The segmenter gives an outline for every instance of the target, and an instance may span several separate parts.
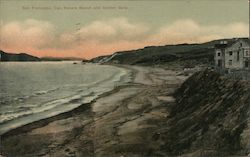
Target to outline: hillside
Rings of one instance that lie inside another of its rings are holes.
[[[40,58],[24,53],[15,54],[9,53],[3,52],[5,51],[0,50],[0,52],[1,56],[0,61],[24,61],[22,62],[27,61],[41,61]]]
[[[193,66],[199,64],[209,64],[213,61],[214,49],[214,45],[219,43],[221,40],[231,42],[235,40],[236,39],[221,39],[199,44],[182,44],[176,45],[154,46],[149,46],[141,49],[135,50],[117,52],[111,55],[107,56],[102,56],[92,59],[91,61],[95,63],[114,63],[119,64],[140,65],[159,65],[174,62],[174,64],[187,64],[187,66]]]
[[[193,153],[189,156],[222,156],[237,155],[244,156],[250,153],[249,128],[249,122],[250,86],[249,82],[239,81],[235,81],[221,77],[219,74],[206,70],[207,71],[202,71],[195,74],[182,84],[182,86],[176,91],[175,95],[177,104],[172,107],[171,109],[169,118],[165,125],[168,125],[168,129],[165,132],[164,138],[167,140],[163,147],[166,151],[176,155],[186,153]]]

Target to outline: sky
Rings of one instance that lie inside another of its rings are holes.
[[[51,1],[47,0],[0,0],[0,49],[7,52],[23,52],[40,57],[44,56],[65,57],[79,57],[89,59],[97,56],[111,54],[118,51],[128,50],[142,48],[146,46],[188,43],[201,43],[216,39],[240,37],[249,37],[249,0],[128,0],[108,0],[104,1],[100,0],[75,0],[71,1],[67,0],[55,0]]]

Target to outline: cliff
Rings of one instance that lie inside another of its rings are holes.
[[[1,56],[0,61],[40,61],[40,58],[24,53],[15,54],[11,53],[7,53],[1,50],[0,51]]]
[[[175,92],[176,104],[171,108],[169,120],[166,122],[169,128],[166,132],[166,143],[164,147],[167,151],[175,154],[191,153],[191,156],[223,156],[236,155],[245,156],[250,154],[250,124],[249,120],[250,106],[250,83],[242,81],[235,81],[224,78],[214,72],[206,70],[195,74],[183,83],[181,87]]]

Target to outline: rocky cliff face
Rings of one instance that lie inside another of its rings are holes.
[[[185,82],[175,93],[177,104],[172,107],[170,113],[170,117],[168,121],[169,129],[166,133],[167,142],[164,146],[165,149],[173,154],[183,154],[191,153],[191,156],[227,156],[232,155],[247,156],[250,152],[250,131],[249,127],[250,121],[249,117],[250,103],[250,83],[242,81],[235,81],[224,78],[214,72],[206,70],[206,71],[196,73]]]

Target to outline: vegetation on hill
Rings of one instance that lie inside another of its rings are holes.
[[[120,64],[141,65],[160,65],[173,62],[182,63],[187,64],[187,66],[193,66],[199,64],[211,64],[212,61],[213,63],[214,53],[214,45],[220,43],[222,40],[225,41],[231,42],[236,39],[222,39],[220,40],[216,40],[209,42],[198,44],[180,44],[176,45],[154,46],[149,46],[141,49],[135,50],[117,52],[111,55],[105,56],[100,56],[91,60],[91,62],[98,63],[113,63]]]

